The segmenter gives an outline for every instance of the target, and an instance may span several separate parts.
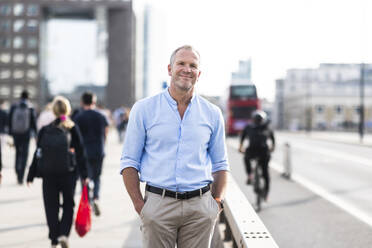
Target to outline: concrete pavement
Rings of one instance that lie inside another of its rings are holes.
[[[278,133],[284,133],[287,135],[293,135],[305,137],[327,141],[344,143],[348,144],[359,145],[368,146],[372,146],[372,134],[368,133],[364,135],[363,139],[361,141],[359,134],[356,132],[337,132],[315,131],[308,132],[300,131],[292,132],[284,131],[278,131]]]
[[[118,172],[119,161],[122,145],[118,143],[114,132],[111,132],[108,141],[102,179],[100,206],[102,211],[102,215],[98,217],[92,215],[92,229],[85,237],[81,238],[78,236],[73,226],[69,240],[71,247],[110,248],[118,247],[133,248],[141,247],[141,233],[139,229],[140,220],[133,208],[129,197],[123,185],[122,179]],[[42,199],[41,180],[36,178],[30,187],[17,185],[16,176],[14,170],[14,149],[8,145],[3,145],[3,179],[0,189],[0,248],[21,248],[50,247],[50,243],[48,237],[48,232]],[[81,190],[80,185],[77,185],[75,200],[76,205],[75,210],[75,215],[79,204]],[[30,148],[30,159],[35,147],[33,142]]]

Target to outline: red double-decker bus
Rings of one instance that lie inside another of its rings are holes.
[[[232,85],[229,87],[227,100],[226,103],[225,115],[226,121],[226,131],[227,135],[236,135],[243,130],[246,125],[251,122],[251,113],[257,109],[260,109],[260,102],[257,96],[256,86],[252,84],[247,85]]]

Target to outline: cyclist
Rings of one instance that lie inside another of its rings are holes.
[[[253,123],[246,126],[243,131],[241,135],[239,151],[245,154],[244,159],[247,174],[248,174],[247,184],[251,184],[253,179],[251,164],[250,160],[257,158],[258,163],[257,164],[262,167],[263,175],[265,183],[264,189],[265,190],[264,198],[266,202],[269,191],[270,181],[268,166],[270,158],[270,153],[274,151],[275,147],[275,140],[273,131],[269,127],[269,122],[265,111],[257,110],[252,113],[252,119]],[[249,145],[244,152],[243,143],[246,138],[249,140]],[[270,148],[268,143],[269,138],[271,142]]]

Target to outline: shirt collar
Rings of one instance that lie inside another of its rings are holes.
[[[177,105],[177,103],[170,94],[169,91],[169,86],[166,90],[165,88],[164,94],[168,102],[172,105],[178,106]],[[195,89],[192,96],[192,97],[190,101],[191,104],[194,103],[196,96]]]
[[[177,102],[173,99],[169,92],[169,87],[167,87],[164,92],[164,94],[168,102],[172,105],[173,105],[177,106]]]

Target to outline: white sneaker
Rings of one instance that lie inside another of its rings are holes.
[[[64,236],[60,236],[58,239],[59,243],[60,244],[62,248],[69,248],[68,242],[68,238],[67,237],[63,235]]]

